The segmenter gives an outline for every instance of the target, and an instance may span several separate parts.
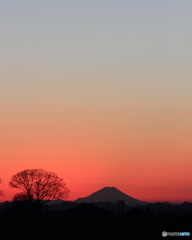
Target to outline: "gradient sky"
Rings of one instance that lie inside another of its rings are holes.
[[[169,201],[173,202],[192,201],[192,32],[192,0],[168,0],[170,1],[138,0],[39,0],[28,1],[20,0],[0,1],[0,128],[0,177],[2,181],[0,189],[4,190],[5,195],[0,201],[11,200],[16,191],[7,186],[12,175],[25,169],[40,168],[57,173],[59,177],[63,177],[71,193],[68,199],[73,200],[80,197],[84,197],[106,186],[113,186],[131,196],[144,201]]]

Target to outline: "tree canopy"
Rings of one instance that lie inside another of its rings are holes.
[[[32,202],[37,202],[40,204],[42,204],[46,202],[45,200],[50,201],[50,200],[59,199],[66,199],[70,191],[66,188],[66,184],[64,183],[63,179],[58,177],[56,173],[46,171],[42,169],[28,169],[17,173],[11,177],[11,182],[10,180],[9,184],[11,187],[20,189],[23,192],[19,193],[18,193],[14,196],[14,200],[28,200]]]

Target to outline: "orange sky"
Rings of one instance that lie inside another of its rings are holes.
[[[40,114],[33,119],[23,113],[23,119],[20,115],[4,123],[1,140],[2,152],[1,150],[2,168],[1,177],[3,181],[1,187],[5,192],[5,197],[1,200],[10,200],[13,195],[13,191],[6,186],[11,176],[17,172],[29,168],[43,168],[49,171],[55,172],[64,179],[71,192],[68,200],[74,200],[80,197],[84,197],[101,188],[107,186],[114,186],[125,192],[126,194],[144,201],[190,201],[191,197],[190,185],[191,181],[191,155],[190,136],[187,130],[191,127],[186,118],[185,124],[178,126],[180,119],[174,120],[174,116],[163,116],[161,120],[158,112],[155,118],[153,115],[149,116],[145,112],[141,118],[132,112],[127,116],[125,111],[117,114],[113,111],[103,112],[99,115],[91,110],[87,111],[88,118],[84,119],[82,115],[77,115],[71,121],[65,121],[57,115],[45,114],[44,118]]]

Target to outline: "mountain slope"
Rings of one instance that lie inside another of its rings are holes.
[[[95,192],[87,197],[83,198],[80,198],[74,201],[77,203],[83,203],[100,202],[108,202],[108,201],[112,202],[116,202],[121,200],[127,203],[128,204],[145,204],[145,202],[140,201],[127,195],[116,188],[114,187],[106,187],[102,189],[96,192]]]

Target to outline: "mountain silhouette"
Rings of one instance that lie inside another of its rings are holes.
[[[80,198],[74,201],[77,203],[85,203],[102,202],[114,202],[123,201],[127,204],[144,204],[147,202],[144,202],[129,196],[117,189],[118,188],[112,187],[104,187],[104,188],[96,192],[95,192],[87,197],[84,198]]]

